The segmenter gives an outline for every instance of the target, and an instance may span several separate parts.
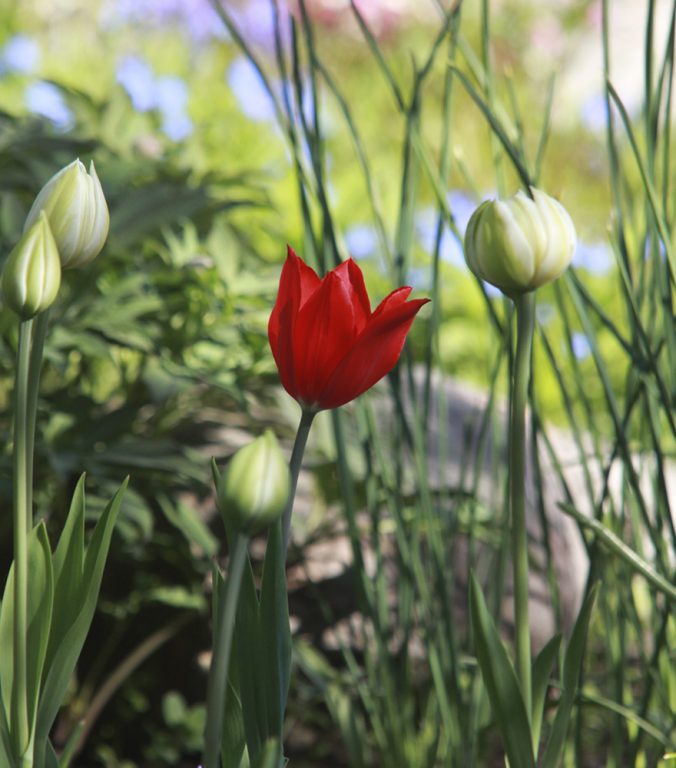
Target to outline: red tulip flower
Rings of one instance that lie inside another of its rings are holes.
[[[372,313],[362,273],[355,261],[349,259],[330,272],[322,279],[288,247],[288,256],[282,271],[278,295],[268,325],[269,341],[284,388],[307,411],[314,412],[338,407],[358,397],[391,371],[399,357],[407,334],[415,316],[428,299],[407,300],[412,288],[402,287],[391,292]]]

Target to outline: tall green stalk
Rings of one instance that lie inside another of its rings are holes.
[[[213,653],[208,682],[207,699],[207,719],[205,731],[205,743],[204,768],[219,768],[229,668],[238,599],[243,572],[246,562],[249,538],[237,533],[233,539],[231,556],[227,582],[225,588],[219,591]]]
[[[302,460],[311,426],[317,412],[310,411],[303,409],[295,440],[290,461],[291,487],[288,501],[282,517],[282,540],[284,552],[287,550],[290,535],[291,517]]]
[[[528,718],[532,719],[531,657],[529,615],[528,550],[525,499],[526,464],[526,425],[525,414],[530,376],[535,313],[535,293],[531,292],[518,296],[515,300],[517,319],[517,341],[514,365],[511,409],[509,462],[514,604],[515,626],[516,667]]]
[[[26,426],[32,320],[20,322],[17,355],[15,394],[14,454],[13,459],[13,527],[14,563],[13,669],[13,681],[11,695],[11,717],[15,756],[19,759],[27,747],[29,739],[27,696],[28,565],[28,533],[30,522],[30,512],[28,504],[27,424]]]
[[[34,454],[37,413],[37,405],[45,339],[49,321],[49,309],[36,316],[33,330],[28,375],[26,405],[26,424],[25,443],[26,469],[26,504],[28,511],[26,522],[28,532],[32,525],[33,468],[34,464]]]

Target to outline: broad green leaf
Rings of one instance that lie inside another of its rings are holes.
[[[2,603],[0,607],[0,647],[3,651],[0,655],[0,692],[2,708],[9,722],[11,709],[11,694],[13,674],[13,626],[14,604],[14,567],[12,563],[6,580]]]
[[[61,621],[58,626],[59,631],[49,649],[43,676],[43,690],[38,712],[36,739],[36,764],[38,768],[44,765],[46,743],[49,732],[59,710],[93,618],[111,538],[128,480],[127,478],[106,508],[97,523],[86,551],[80,585],[75,591],[61,592],[62,584],[72,588],[72,583],[63,575],[68,571],[77,569],[78,544],[64,545],[66,554],[59,558],[61,577],[55,597],[55,611],[63,611],[69,618],[69,622]],[[79,490],[70,513],[78,518],[84,511],[84,496],[80,501]],[[77,540],[76,528],[80,523],[76,520],[73,524],[72,542]]]
[[[224,719],[221,755],[221,762],[222,768],[249,768],[249,762],[246,750],[246,743],[241,702],[238,688],[229,679]],[[231,664],[231,669],[235,668],[236,664]]]
[[[42,520],[33,530],[29,536],[28,545],[28,566],[29,570],[28,591],[27,695],[30,733],[34,730],[39,700],[42,674],[49,640],[54,600],[54,579],[51,550],[45,525]]]
[[[262,750],[257,759],[253,764],[253,768],[280,768],[284,763],[281,752],[280,743],[277,739],[269,739],[264,745]]]
[[[542,759],[541,768],[557,768],[560,764],[564,749],[568,726],[576,693],[584,656],[584,651],[591,614],[598,590],[597,584],[590,591],[581,609],[577,619],[566,651],[563,672],[563,690],[548,742]]]
[[[54,552],[53,561],[55,584],[55,593],[60,594],[67,594],[71,589],[76,590],[81,582],[84,557],[85,476],[83,474],[79,479],[72,498],[71,505],[56,548]]]
[[[12,746],[8,720],[4,705],[3,699],[0,690],[0,765],[11,765],[12,761]]]
[[[234,656],[237,661],[237,670],[244,730],[249,757],[255,763],[266,740],[276,737],[281,743],[283,722],[288,692],[291,657],[291,639],[289,626],[284,559],[281,537],[281,520],[270,529],[264,567],[260,603],[257,595],[250,565],[245,568],[238,607]]]
[[[288,695],[292,645],[289,621],[285,566],[285,555],[282,537],[280,519],[269,530],[261,589],[260,614],[260,624],[261,640],[266,640],[264,647],[264,656],[261,667],[262,675],[260,682],[268,714],[269,729],[268,736],[275,736],[281,741],[285,708]]]
[[[530,727],[518,681],[512,664],[506,652],[485,602],[480,586],[472,573],[470,588],[470,603],[477,658],[493,711],[502,739],[503,746],[512,768],[535,768]]]
[[[30,734],[34,730],[40,687],[40,682],[49,638],[54,592],[54,585],[51,552],[44,522],[40,522],[30,533],[28,539],[28,586],[27,605],[26,670],[27,702]],[[5,714],[11,712],[11,695],[13,683],[14,641],[13,633],[14,617],[14,591],[15,569],[13,563],[8,574],[0,617],[0,647],[4,650],[0,655],[0,684]]]
[[[557,634],[544,646],[533,663],[532,680],[532,704],[533,708],[532,721],[532,732],[534,753],[537,754],[544,711],[545,697],[552,668],[557,656],[561,641],[561,635]]]
[[[59,759],[56,754],[50,742],[47,742],[47,746],[46,748],[44,768],[62,768]]]
[[[241,583],[237,615],[233,656],[237,663],[244,729],[249,756],[252,760],[258,755],[265,740],[268,727],[266,720],[266,712],[259,685],[263,663],[263,652],[259,628],[259,606],[253,574],[248,559]]]

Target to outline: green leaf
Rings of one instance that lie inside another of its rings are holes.
[[[259,681],[261,677],[262,651],[259,627],[259,606],[254,579],[248,558],[241,584],[237,615],[233,658],[236,659],[244,729],[249,756],[252,760],[258,755],[265,740],[267,725],[264,719],[265,709],[261,696]]]
[[[257,596],[250,564],[245,568],[240,593],[237,618],[235,647],[233,657],[236,658],[244,729],[250,760],[255,763],[268,738],[277,738],[281,744],[284,715],[288,692],[291,658],[291,638],[289,625],[284,553],[282,543],[281,520],[270,528],[264,566],[260,602]]]
[[[221,762],[222,768],[250,768],[247,750],[239,686],[238,666],[236,662],[237,633],[235,632],[228,676],[221,749]],[[212,621],[215,625],[218,610],[219,596],[225,588],[224,578],[215,564],[212,569],[213,588],[212,599]],[[251,570],[247,562],[248,575],[252,578]]]
[[[284,763],[279,740],[275,739],[269,739],[264,745],[262,750],[257,759],[253,764],[253,768],[280,768]]]
[[[470,604],[477,659],[482,673],[483,678],[511,768],[535,768],[530,728],[526,711],[516,675],[485,602],[480,586],[472,573],[470,588]]]
[[[50,742],[47,742],[45,757],[44,768],[61,768],[61,765],[59,759]]]
[[[54,554],[53,560],[55,584],[55,591],[60,594],[66,594],[71,590],[77,589],[81,581],[84,561],[84,532],[85,498],[84,490],[85,476],[84,473],[78,481],[71,501],[71,505],[56,548]]]
[[[239,686],[235,686],[229,678],[224,719],[221,758],[222,768],[249,768],[248,754],[246,752],[246,740],[243,719],[242,708],[239,691]],[[235,668],[236,664],[231,664],[231,669]]]
[[[163,494],[158,494],[156,499],[167,520],[180,531],[191,546],[199,547],[206,556],[213,557],[218,549],[218,540],[211,532],[207,526],[200,518],[195,510],[187,504],[179,502],[175,503]]]
[[[564,749],[568,726],[576,693],[584,656],[584,651],[591,614],[598,591],[598,583],[590,591],[581,609],[577,619],[566,651],[563,672],[563,690],[548,742],[542,759],[541,768],[556,768],[560,764]]]
[[[260,614],[260,625],[261,639],[265,641],[265,652],[261,668],[263,673],[261,683],[267,708],[269,728],[268,736],[276,736],[281,740],[289,686],[292,642],[289,621],[285,566],[285,552],[282,540],[281,519],[270,527],[267,545],[261,589]]]
[[[85,725],[85,721],[81,719],[72,730],[69,735],[66,743],[61,749],[58,759],[59,768],[69,768],[74,758],[81,739],[81,735]],[[47,741],[47,764],[44,768],[49,768],[50,751],[56,756],[50,741]]]
[[[532,721],[532,732],[534,753],[537,754],[544,711],[545,697],[552,668],[557,656],[561,641],[561,635],[557,634],[543,647],[534,662],[532,676],[532,704],[533,708]]]
[[[36,736],[36,766],[43,766],[48,735],[60,707],[93,618],[111,538],[128,480],[124,480],[120,488],[107,506],[96,525],[82,562],[82,550],[80,546],[80,526],[84,526],[84,490],[82,484],[78,484],[64,530],[67,537],[63,544],[59,542],[55,556],[59,566],[54,603],[55,623],[49,645],[43,676],[43,693],[39,705]],[[77,584],[77,572],[81,567],[81,578]]]
[[[5,711],[3,700],[0,691],[0,764],[10,766],[12,763],[12,746],[11,739],[7,717]]]
[[[49,638],[54,594],[54,582],[51,552],[44,522],[40,522],[30,533],[28,539],[28,569],[27,636],[26,640],[27,652],[27,701],[30,735],[34,732],[42,672]],[[0,615],[0,647],[4,650],[0,656],[0,686],[5,714],[10,712],[11,693],[13,684],[14,644],[13,630],[14,614],[14,577],[15,571],[13,562],[8,575]]]
[[[39,700],[42,674],[49,640],[54,600],[54,579],[51,550],[45,525],[42,520],[33,530],[29,536],[28,545],[28,612],[27,685],[29,724],[30,733],[34,731]]]

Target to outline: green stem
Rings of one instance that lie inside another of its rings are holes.
[[[525,415],[530,375],[535,312],[535,294],[531,292],[517,297],[515,303],[517,318],[517,340],[511,408],[509,468],[512,542],[513,580],[515,624],[516,668],[529,721],[532,717],[532,698],[530,632],[528,608],[529,594],[527,533],[525,499],[526,461],[526,438]]]
[[[207,708],[205,736],[204,768],[219,768],[230,659],[237,606],[242,576],[247,557],[249,537],[237,534],[233,538],[228,577],[225,587],[219,590],[213,652],[209,675],[207,695]]]
[[[27,698],[27,650],[28,576],[28,547],[29,511],[27,501],[28,477],[26,432],[27,402],[32,320],[20,322],[17,355],[15,394],[14,452],[13,459],[13,540],[14,548],[14,599],[13,636],[13,681],[11,695],[11,716],[13,744],[16,757],[19,761],[29,742],[29,732]]]
[[[35,321],[35,326],[33,331],[28,376],[25,447],[26,467],[26,504],[28,511],[26,523],[29,531],[32,525],[32,510],[34,452],[38,396],[44,346],[49,319],[49,309],[38,315]]]
[[[292,512],[302,460],[310,430],[316,412],[304,410],[303,409],[295,440],[290,461],[291,485],[289,497],[282,519],[282,541],[284,553],[288,548]]]

